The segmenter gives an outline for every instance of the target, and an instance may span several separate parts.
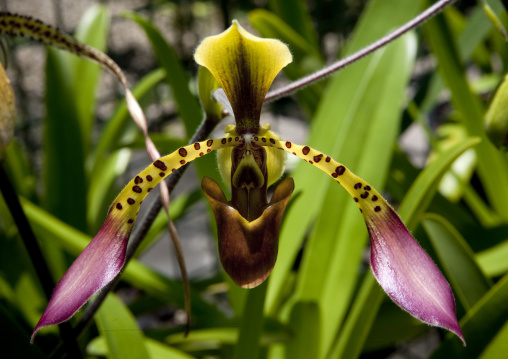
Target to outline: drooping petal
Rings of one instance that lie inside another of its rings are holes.
[[[36,334],[41,328],[57,324],[68,319],[82,306],[87,302],[92,295],[112,281],[119,273],[124,265],[127,243],[139,209],[142,202],[149,192],[169,174],[184,165],[202,156],[218,149],[237,145],[243,140],[239,138],[231,139],[224,139],[207,140],[183,147],[174,152],[155,161],[131,180],[114,201],[110,208],[105,222],[96,236],[74,262],[56,286],[49,303],[32,334],[32,343]]]
[[[285,208],[294,189],[294,183],[292,179],[288,178],[281,182],[276,189],[269,204],[260,217],[250,222],[245,219],[227,200],[218,184],[210,178],[204,177],[202,183],[202,187],[212,207],[215,217],[218,231],[220,259],[225,271],[237,285],[246,288],[253,288],[263,283],[274,267],[278,251],[278,240],[280,227]]]
[[[412,315],[426,323],[444,328],[453,332],[465,343],[463,335],[455,315],[455,304],[451,288],[432,260],[413,238],[396,213],[382,196],[366,182],[354,174],[345,167],[328,156],[307,146],[300,146],[288,141],[280,141],[276,138],[268,137],[253,137],[253,144],[280,148],[301,158],[325,172],[345,188],[353,198],[363,215],[369,232],[371,243],[371,264],[374,275],[387,294],[403,309]]]
[[[426,323],[436,326],[440,326],[453,332],[465,343],[462,332],[455,315],[455,303],[451,288],[431,258],[420,246],[409,232],[393,209],[385,205],[381,213],[366,212],[364,216],[370,236],[371,248],[371,265],[373,273],[381,286],[394,302],[412,315]]]
[[[235,20],[230,28],[218,35],[205,38],[197,48],[194,57],[197,63],[207,68],[214,76],[221,85],[230,101],[237,123],[237,133],[258,133],[261,107],[265,96],[272,82],[281,69],[292,61],[292,56],[287,46],[278,40],[259,38],[247,32]]]
[[[120,221],[109,217],[96,236],[72,264],[55,288],[49,303],[32,334],[31,343],[39,329],[60,323],[72,317],[76,311],[88,301],[92,295],[112,281],[123,267],[127,245],[132,226],[125,227]]]

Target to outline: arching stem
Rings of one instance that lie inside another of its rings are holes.
[[[291,94],[330,75],[339,70],[353,63],[377,50],[393,41],[407,32],[415,28],[441,11],[456,0],[440,0],[423,12],[394,31],[380,39],[353,54],[330,65],[314,73],[293,82],[288,85],[276,90],[270,91],[265,98],[265,102],[271,101]]]

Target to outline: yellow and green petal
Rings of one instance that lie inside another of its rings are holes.
[[[395,303],[412,315],[426,323],[444,328],[454,333],[465,343],[464,337],[456,317],[454,299],[450,286],[430,257],[420,246],[407,229],[397,214],[384,198],[366,182],[330,157],[307,146],[297,145],[288,141],[280,141],[276,138],[253,136],[254,144],[281,149],[301,158],[325,172],[346,189],[353,198],[362,213],[369,233],[371,244],[371,264],[372,270],[379,284]]]
[[[218,35],[205,38],[196,50],[194,57],[197,63],[207,68],[214,76],[224,90],[231,104],[237,124],[237,130],[238,134],[251,133],[259,133],[259,120],[261,108],[265,96],[274,79],[281,69],[292,61],[292,56],[287,46],[279,40],[259,38],[247,32],[235,20],[230,28]]]
[[[89,300],[91,296],[112,281],[120,272],[124,265],[126,250],[130,234],[134,225],[141,203],[151,190],[172,172],[190,162],[213,151],[230,146],[237,146],[244,140],[240,138],[232,139],[225,138],[198,142],[181,148],[174,152],[155,161],[131,180],[112,203],[105,222],[95,237],[69,268],[57,285],[43,314],[32,334],[32,342],[39,329],[68,320],[81,307]]]

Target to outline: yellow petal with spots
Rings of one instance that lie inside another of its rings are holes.
[[[240,26],[237,21],[233,21],[232,26],[221,34],[205,38],[198,47],[194,56],[197,63],[207,68],[212,73],[226,93],[231,104],[237,124],[237,134],[252,133],[259,133],[259,120],[261,108],[264,98],[272,82],[281,69],[292,61],[292,56],[287,46],[279,40],[259,38],[249,33]]]

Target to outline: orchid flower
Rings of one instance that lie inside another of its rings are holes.
[[[249,33],[234,21],[231,27],[221,34],[204,39],[195,52],[195,61],[210,71],[227,95],[237,126],[227,125],[225,138],[207,140],[186,146],[153,162],[128,183],[110,207],[105,223],[93,240],[75,261],[58,284],[48,305],[32,335],[32,340],[39,329],[67,320],[96,292],[118,275],[123,266],[128,239],[142,201],[155,186],[179,167],[217,150],[221,175],[231,188],[231,200],[227,199],[217,183],[209,178],[203,178],[202,187],[213,210],[218,230],[218,243],[220,260],[225,270],[235,283],[241,287],[252,288],[266,280],[276,262],[279,230],[284,212],[294,188],[293,179],[287,178],[278,184],[270,201],[267,200],[267,188],[279,180],[283,173],[287,153],[299,157],[324,172],[349,192],[366,222],[371,244],[371,263],[373,274],[387,295],[403,309],[427,324],[444,327],[465,341],[455,314],[455,303],[450,286],[431,259],[411,235],[396,213],[380,193],[342,164],[315,149],[284,140],[267,125],[260,126],[260,113],[267,91],[279,71],[293,60],[287,45],[277,40],[259,38]]]

